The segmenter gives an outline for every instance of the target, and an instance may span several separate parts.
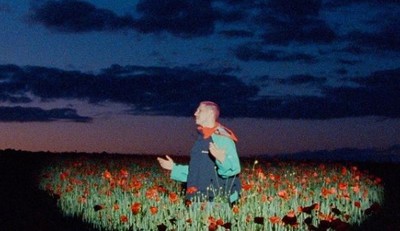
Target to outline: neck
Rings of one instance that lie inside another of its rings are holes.
[[[207,122],[200,126],[203,126],[201,127],[211,128],[215,127],[217,124],[217,122],[215,121],[209,121],[211,122]]]

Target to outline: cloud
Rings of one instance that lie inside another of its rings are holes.
[[[321,1],[309,0],[304,1],[302,0],[286,0],[282,1],[278,0],[272,0],[267,2],[265,9],[260,11],[256,21],[260,25],[265,25],[263,37],[264,41],[268,44],[283,45],[295,42],[305,44],[321,44],[332,43],[337,37],[335,31],[318,15],[322,7]]]
[[[91,103],[110,102],[123,103],[130,106],[137,112],[143,114],[150,114],[191,116],[193,107],[200,101],[206,98],[217,101],[234,101],[244,100],[257,95],[258,90],[257,86],[249,86],[233,76],[223,74],[215,75],[199,70],[195,71],[185,68],[169,68],[159,67],[123,66],[115,65],[103,70],[97,75],[84,73],[76,71],[65,71],[58,69],[32,66],[20,67],[10,65],[8,66],[0,66],[0,76],[7,76],[8,80],[0,83],[0,87],[4,89],[5,94],[23,97],[29,93],[44,100],[63,99],[72,99],[85,100]]]
[[[187,37],[200,36],[212,33],[214,29],[215,13],[211,7],[210,1],[198,1],[164,0],[166,1],[153,0],[139,1],[136,8],[139,18],[135,18],[131,15],[120,16],[110,10],[98,8],[94,5],[85,1],[75,0],[59,0],[61,1],[50,0],[43,3],[32,6],[30,10],[29,17],[32,22],[41,24],[52,30],[61,32],[76,33],[96,31],[134,30],[143,33],[151,33],[168,32],[177,36]]]
[[[400,2],[397,0],[329,0],[324,3],[324,5],[327,7],[334,7],[332,8],[347,6],[355,4],[359,4],[363,3],[380,5],[385,4],[399,4]]]
[[[119,16],[109,10],[97,8],[93,5],[84,1],[75,1],[64,0],[60,1],[46,1],[40,4],[37,4],[32,7],[30,11],[29,16],[32,22],[39,23],[52,30],[63,32],[79,32],[102,31],[110,31],[131,28],[134,23],[134,19],[130,16]]]
[[[0,12],[9,13],[11,13],[12,9],[11,11],[11,6],[9,4],[5,3],[0,3]]]
[[[75,122],[90,122],[92,118],[83,116],[79,116],[75,110],[67,108],[61,108],[46,110],[36,107],[8,107],[0,106],[0,122],[49,122],[59,120],[63,120]]]
[[[286,52],[275,50],[263,51],[262,46],[255,44],[245,44],[237,47],[234,51],[235,56],[240,60],[245,61],[253,61],[276,62],[296,62],[309,63],[313,63],[318,62],[314,56],[302,53],[298,53],[288,54]]]
[[[365,51],[375,52],[376,50],[387,51],[391,51],[400,52],[400,20],[397,20],[397,23],[389,24],[391,25],[386,25],[375,32],[370,32],[356,31],[349,33],[347,37],[350,41],[353,46],[357,46]]]
[[[326,83],[327,79],[325,78],[320,78],[310,75],[295,75],[291,76],[288,76],[290,77],[284,79],[280,79],[279,82],[280,84],[291,85],[302,85],[304,84],[321,85],[325,83]]]
[[[79,33],[95,31],[109,31],[130,30],[145,34],[150,33],[169,33],[179,37],[187,38],[205,36],[209,35],[215,32],[216,25],[224,25],[224,29],[218,33],[230,37],[249,37],[255,34],[259,35],[259,29],[263,30],[262,37],[267,44],[286,44],[291,42],[308,43],[330,43],[336,38],[336,34],[330,27],[319,15],[322,5],[320,1],[311,0],[303,1],[298,0],[294,1],[283,1],[273,0],[266,2],[225,1],[221,0],[206,1],[188,0],[139,0],[136,6],[136,11],[122,16],[110,10],[97,7],[93,4],[82,0],[48,0],[33,4],[28,15],[31,22],[40,24],[53,31],[69,33]]]
[[[197,36],[206,35],[212,33],[214,29],[214,24],[216,15],[211,6],[211,1],[204,1],[190,0],[186,1],[178,0],[168,0],[164,1],[156,0],[141,0],[137,5],[136,10],[142,15],[137,22],[136,27],[139,31],[147,33],[152,32],[161,32],[166,31],[179,36]]]
[[[346,117],[377,116],[400,118],[400,69],[378,71],[369,75],[350,78],[353,87],[335,87],[327,85],[327,79],[311,75],[294,75],[278,81],[274,78],[265,77],[269,88],[294,87],[301,85],[313,86],[320,89],[321,94],[317,96],[303,96],[285,95],[279,96],[259,95],[260,91],[259,85],[246,84],[236,76],[224,74],[213,74],[199,69],[195,70],[183,67],[175,68],[113,65],[97,74],[89,74],[76,71],[66,71],[58,69],[32,66],[20,67],[13,65],[2,65],[0,69],[0,87],[4,95],[24,98],[31,94],[45,101],[56,99],[63,99],[84,100],[93,104],[108,102],[122,103],[131,108],[127,113],[144,115],[192,116],[193,110],[201,100],[212,100],[217,102],[221,105],[223,117],[240,117],[290,119],[325,119]],[[22,114],[32,115],[45,121],[49,120],[64,119],[75,121],[87,121],[91,118],[79,116],[73,109],[59,109],[46,111],[37,109],[24,109],[33,113],[22,113],[21,107],[7,110],[18,111]],[[7,103],[13,104],[9,97]],[[32,120],[28,115],[27,121]]]
[[[254,33],[250,31],[244,30],[223,30],[218,33],[226,37],[231,38],[242,38],[253,37],[254,35]]]

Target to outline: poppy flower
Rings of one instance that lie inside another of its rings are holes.
[[[60,180],[64,181],[68,176],[69,175],[68,172],[63,172],[61,173],[60,174]]]
[[[359,193],[360,191],[360,187],[357,183],[355,186],[352,186],[352,189],[354,193]]]
[[[108,180],[112,179],[112,177],[111,173],[107,170],[106,169],[103,173],[103,177]]]
[[[192,205],[192,201],[188,199],[185,200],[185,205],[186,207],[190,207]]]
[[[361,203],[359,201],[355,201],[354,204],[355,207],[360,208],[361,207]]]
[[[132,179],[129,185],[131,189],[135,190],[136,191],[140,190],[142,186],[142,184],[139,180],[133,179]]]
[[[289,198],[289,196],[286,190],[282,190],[277,193],[279,197],[280,197],[285,200],[288,200]]]
[[[233,213],[238,214],[239,212],[240,211],[238,206],[237,205],[233,205],[232,210]]]
[[[150,209],[151,214],[153,215],[157,213],[158,212],[158,208],[155,206],[151,206]]]
[[[168,196],[170,202],[173,203],[177,202],[179,198],[177,194],[173,192],[170,192]]]
[[[271,216],[273,217],[269,217],[269,221],[273,224],[276,224],[280,222],[281,220],[281,218],[277,216]]]
[[[146,198],[149,199],[158,200],[159,198],[159,197],[158,193],[157,188],[151,188],[147,190],[146,193]]]
[[[128,221],[128,217],[125,215],[121,215],[120,217],[120,221],[123,223],[127,223]]]
[[[137,215],[141,210],[141,203],[137,202],[133,203],[131,206],[131,210],[134,215]]]
[[[193,186],[189,187],[188,187],[186,191],[188,195],[189,194],[193,194],[198,191],[197,187]]]
[[[213,223],[210,223],[208,227],[208,230],[211,231],[216,231],[218,227],[217,224]]]
[[[221,218],[217,220],[216,219],[216,223],[218,226],[222,226],[224,223],[224,222]]]
[[[348,171],[346,167],[343,166],[341,172],[343,176],[347,174]]]
[[[120,169],[120,174],[118,175],[122,178],[128,178],[129,174],[129,172],[125,169]]]
[[[242,183],[242,188],[245,192],[246,191],[250,190],[253,186],[252,184],[246,183]]]
[[[113,208],[115,211],[119,210],[119,208],[120,208],[118,203],[114,203]]]
[[[342,192],[343,191],[347,190],[348,185],[345,183],[339,183],[339,188]]]

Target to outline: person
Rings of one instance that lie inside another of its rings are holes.
[[[240,163],[236,148],[237,137],[232,131],[218,122],[220,111],[219,107],[216,103],[209,101],[202,101],[194,113],[195,121],[198,126],[199,135],[192,148],[190,154],[190,160],[188,165],[178,165],[167,154],[165,158],[158,157],[157,160],[162,168],[171,171],[170,178],[181,182],[186,182],[186,193],[185,198],[192,201],[196,198],[199,200],[207,200],[211,202],[218,197],[226,199],[232,204],[238,201],[240,195],[241,187],[239,176],[241,169]]]

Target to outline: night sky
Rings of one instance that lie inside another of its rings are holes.
[[[234,130],[239,138],[238,147],[240,155],[274,154],[312,150],[332,150],[342,148],[376,148],[383,149],[400,144],[400,34],[400,2],[396,0],[254,0],[116,0],[12,1],[0,0],[0,150],[8,148],[35,151],[69,151],[168,154],[187,154],[196,135],[193,113],[201,100],[212,100],[221,105],[221,123]]]

